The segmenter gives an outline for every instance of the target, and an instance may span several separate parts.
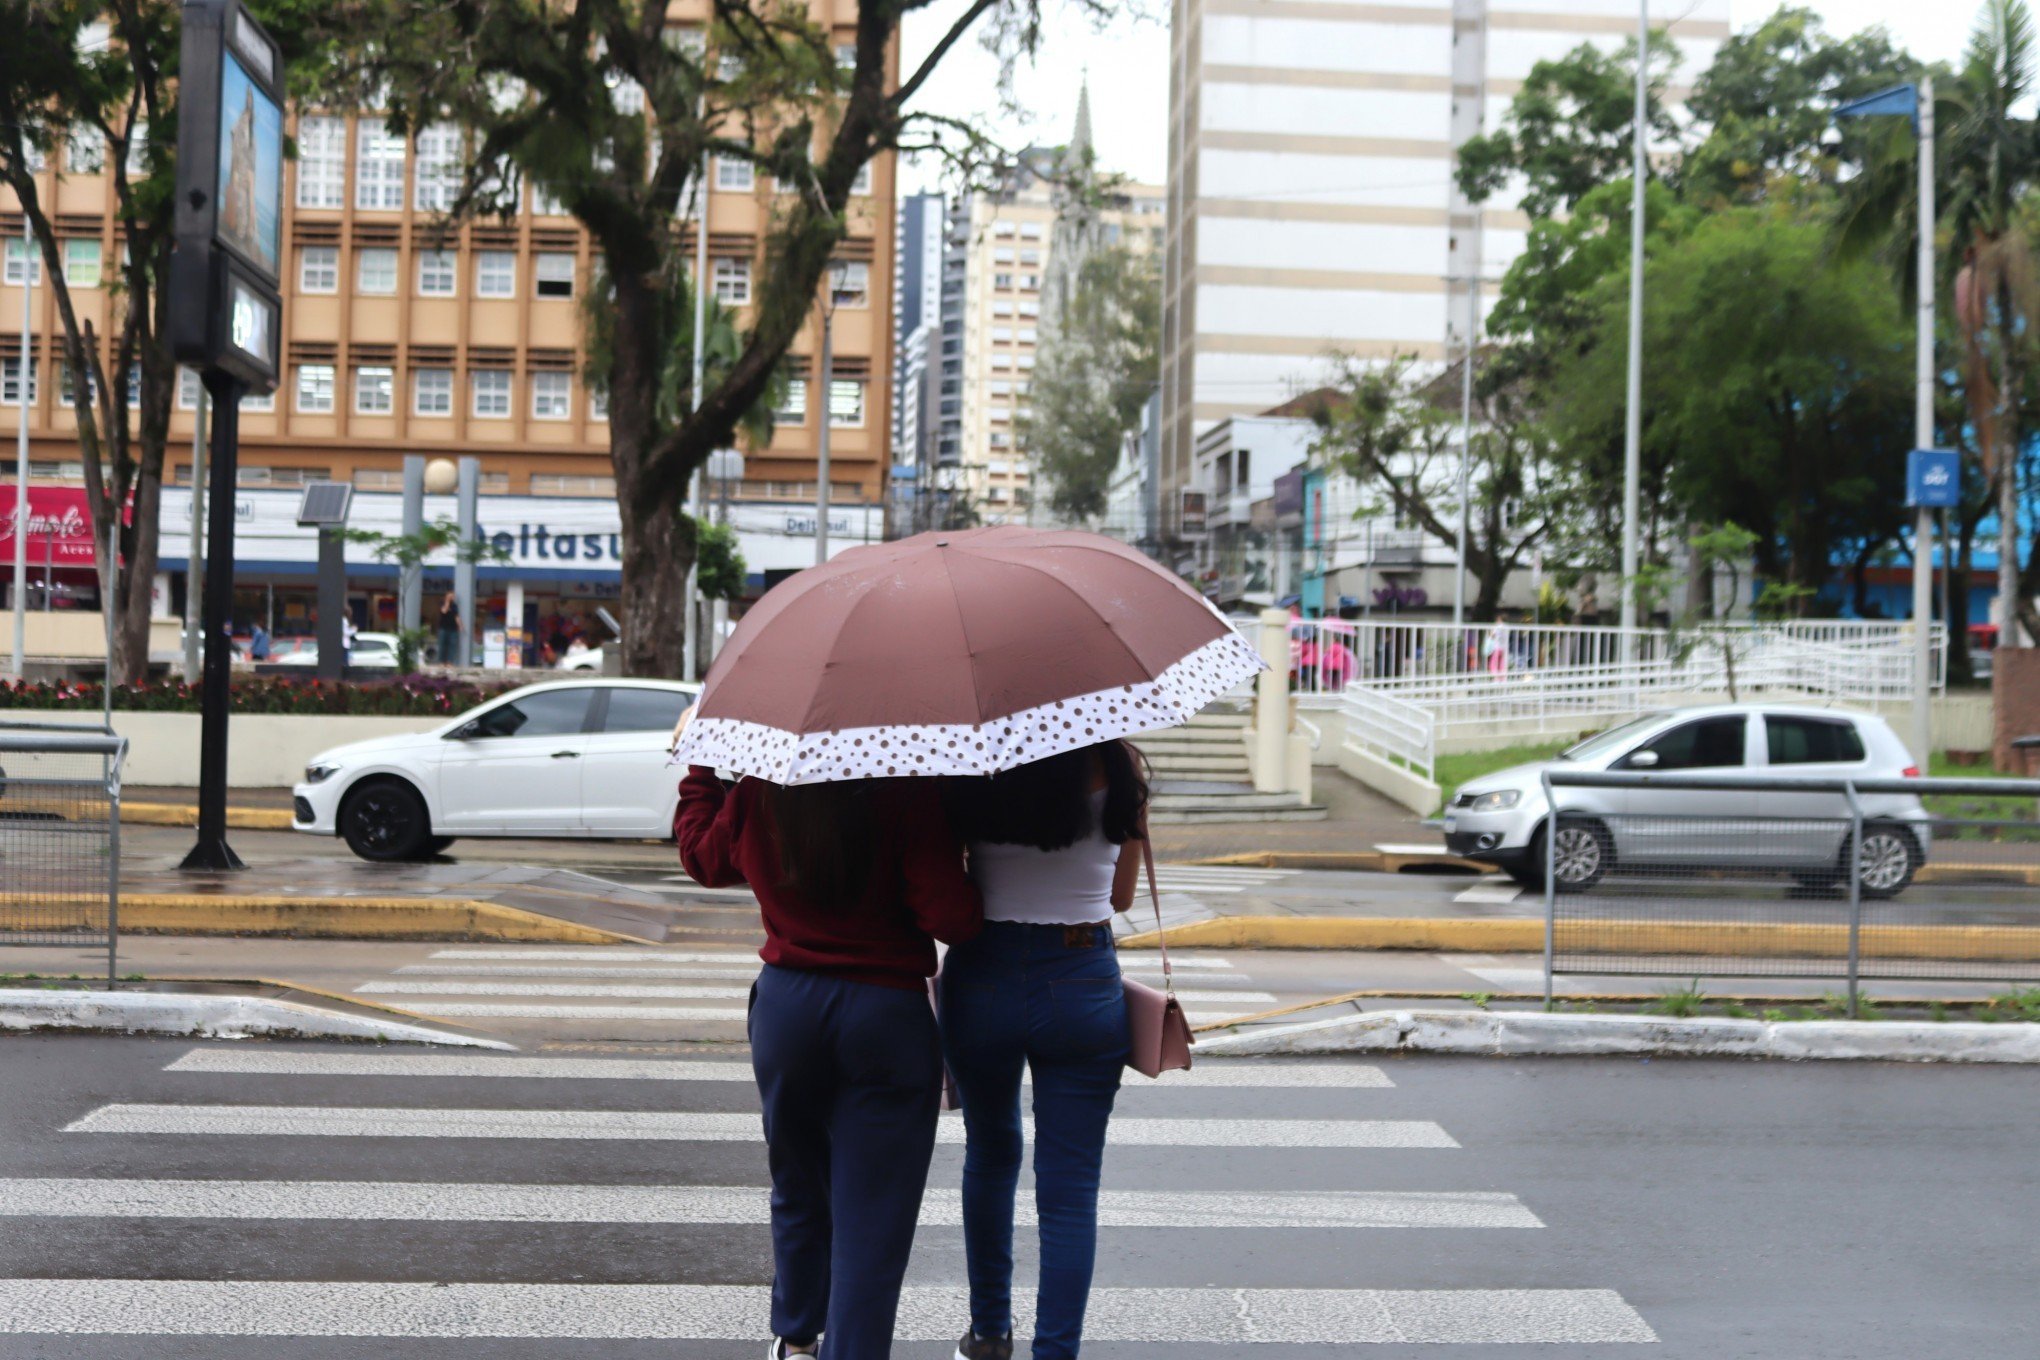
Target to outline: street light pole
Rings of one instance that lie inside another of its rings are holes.
[[[1458,475],[1458,503],[1453,611],[1453,623],[1456,630],[1463,626],[1468,539],[1473,389],[1473,373],[1479,326],[1479,260],[1477,252],[1466,280],[1468,299],[1468,316],[1462,375],[1461,445]],[[1480,240],[1477,226],[1473,238]],[[1455,644],[1463,650],[1463,641]]]
[[[1626,667],[1636,660],[1638,611],[1636,577],[1639,569],[1640,459],[1643,348],[1642,344],[1648,58],[1648,0],[1639,0],[1633,144],[1633,178],[1626,421],[1625,430],[1620,610],[1621,658]]]
[[[32,318],[33,279],[38,260],[32,233],[24,218],[22,276],[22,338],[18,370],[20,402],[17,434],[12,617],[12,669],[16,679],[25,679],[25,629],[27,581],[27,540],[30,522],[29,501],[30,466],[28,429],[32,407],[30,397],[33,369]]]
[[[830,440],[833,415],[833,376],[832,325],[834,305],[835,273],[833,269],[824,278],[825,295],[822,312],[822,337],[820,363],[820,423],[817,444],[817,512],[815,532],[815,562],[818,567],[828,561],[828,520],[830,505]]]
[[[1935,245],[1933,232],[1935,187],[1934,181],[1936,128],[1931,76],[1919,82],[1917,107],[1918,215],[1915,449],[1928,449],[1934,446],[1933,389],[1935,313],[1934,292]],[[1931,753],[1931,659],[1933,512],[1924,502],[1916,508],[1913,583],[1914,634],[1912,731],[1914,752],[1921,771],[1929,770]],[[1943,622],[1950,629],[1956,626],[1952,617]]]

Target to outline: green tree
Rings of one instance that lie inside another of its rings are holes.
[[[1037,477],[1036,497],[1046,492],[1048,507],[1058,519],[1079,523],[1095,520],[1105,509],[1109,479],[1118,460],[1124,435],[1138,427],[1139,413],[1158,380],[1161,306],[1159,265],[1154,253],[1116,245],[1102,248],[1085,261],[1053,329],[1044,337],[1029,395],[1033,413],[1019,424],[1022,443],[1031,455]]]
[[[696,552],[692,522],[679,512],[690,478],[762,403],[784,356],[811,318],[816,293],[851,226],[858,173],[884,150],[938,145],[968,157],[984,144],[966,124],[917,112],[912,103],[954,46],[985,20],[984,40],[1010,62],[1035,50],[1043,29],[1039,0],[966,0],[920,65],[889,89],[902,18],[929,0],[874,0],[857,7],[855,41],[839,55],[833,32],[805,6],[773,0],[717,0],[705,42],[669,25],[665,0],[446,0],[423,7],[406,0],[333,0],[308,14],[301,40],[324,61],[315,91],[382,111],[399,132],[450,121],[469,136],[466,180],[449,220],[509,208],[519,179],[547,191],[587,228],[612,290],[607,383],[611,453],[621,515],[625,670],[636,675],[678,674],[685,579]],[[705,153],[749,162],[780,186],[740,353],[673,418],[667,415],[678,322],[668,299],[692,247],[685,221]],[[1078,0],[1083,15],[1108,14],[1108,0]]]
[[[1663,470],[1665,505],[1655,513],[1702,524],[1743,523],[1755,536],[1752,548],[1758,573],[1767,580],[1816,590],[1828,581],[1837,544],[1875,523],[1882,538],[1896,538],[1901,514],[1890,489],[1901,483],[1910,430],[1909,326],[1887,277],[1868,260],[1834,258],[1823,221],[1788,204],[1717,212],[1648,258],[1646,279],[1644,447],[1649,463]],[[1567,447],[1605,448],[1618,439],[1626,406],[1627,270],[1603,280],[1593,297],[1597,316],[1583,346],[1560,361],[1544,394],[1554,434]]]
[[[1340,356],[1332,386],[1337,395],[1312,413],[1317,429],[1311,457],[1356,479],[1365,498],[1356,513],[1367,517],[1389,511],[1445,546],[1457,545],[1460,493],[1459,368],[1426,381],[1411,358],[1381,362]],[[1470,616],[1483,621],[1495,617],[1504,583],[1550,536],[1556,510],[1567,501],[1542,431],[1528,416],[1514,391],[1482,386],[1468,467],[1466,563],[1476,585]]]
[[[698,529],[698,587],[704,598],[732,601],[742,598],[747,572],[747,564],[739,549],[738,535],[732,526],[722,523],[705,523]]]
[[[129,683],[144,678],[157,551],[163,462],[176,375],[166,336],[176,127],[175,68],[181,31],[178,6],[170,0],[0,0],[0,184],[14,192],[60,319],[55,341],[61,350],[97,552],[102,606],[113,613],[111,672]],[[68,278],[50,203],[38,178],[44,166],[54,164],[60,176],[94,173],[95,162],[107,174],[120,246],[101,266],[109,299],[104,336],[92,312],[92,297],[79,298]],[[46,401],[57,377],[44,364],[37,381]]]

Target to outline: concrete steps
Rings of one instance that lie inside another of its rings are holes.
[[[1328,814],[1324,807],[1306,803],[1296,794],[1263,794],[1252,788],[1245,739],[1248,717],[1244,713],[1223,709],[1202,711],[1182,726],[1143,735],[1136,742],[1148,760],[1156,783],[1150,821],[1159,825],[1323,820]]]

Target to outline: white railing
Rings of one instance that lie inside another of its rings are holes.
[[[1862,704],[1906,703],[1913,696],[1912,639],[1908,624],[1817,621],[1806,623],[1733,625],[1675,637],[1656,630],[1637,630],[1634,662],[1621,660],[1622,630],[1551,626],[1493,629],[1430,624],[1292,624],[1292,682],[1304,707],[1338,707],[1346,716],[1348,745],[1428,773],[1441,743],[1477,738],[1497,744],[1579,734],[1673,704],[1762,696]],[[1935,688],[1945,676],[1945,635],[1935,628]]]
[[[1345,693],[1342,700],[1345,729],[1343,744],[1348,750],[1368,755],[1402,766],[1430,780],[1435,780],[1436,718],[1430,709],[1380,690],[1357,685]]]

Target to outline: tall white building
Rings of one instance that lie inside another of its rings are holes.
[[[1533,65],[1589,42],[1614,48],[1635,33],[1637,0],[1175,0],[1173,15],[1168,230],[1164,280],[1161,488],[1163,537],[1182,539],[1182,491],[1194,488],[1198,437],[1229,417],[1262,412],[1325,380],[1328,353],[1384,358],[1401,354],[1442,362],[1466,344],[1470,281],[1484,280],[1484,302],[1524,242],[1529,223],[1508,189],[1475,211],[1451,182],[1456,146],[1499,123]],[[1660,22],[1682,46],[1681,79],[1706,68],[1729,29],[1729,0],[1688,0]]]

